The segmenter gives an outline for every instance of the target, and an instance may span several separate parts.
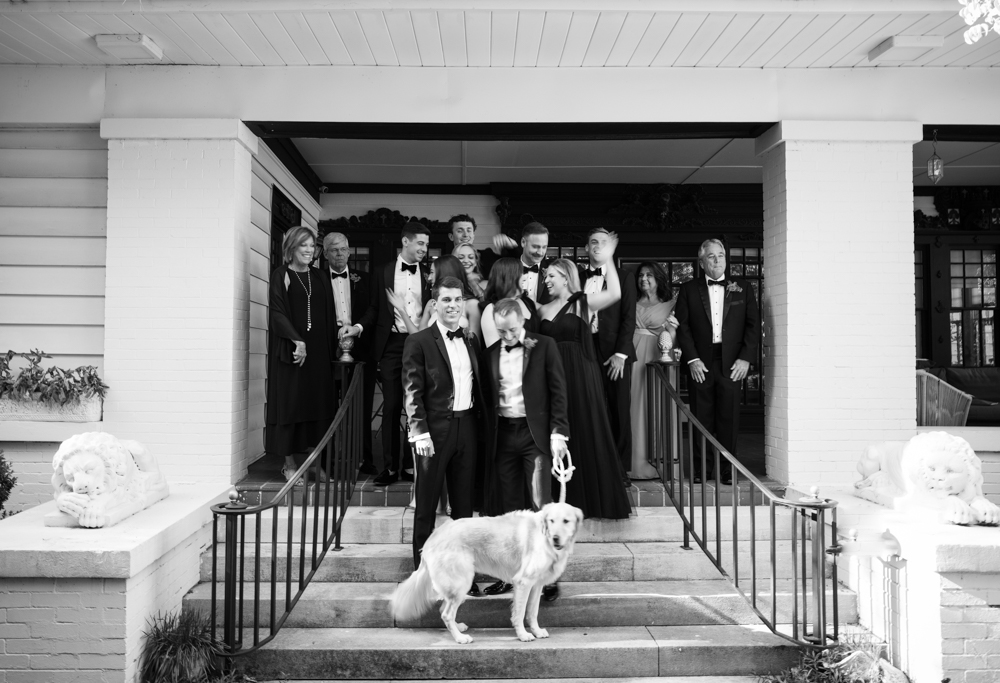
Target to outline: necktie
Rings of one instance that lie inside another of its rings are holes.
[[[539,273],[539,266],[536,264],[529,267],[522,264],[522,274],[526,274],[530,272]]]
[[[505,346],[503,347],[507,352],[511,352],[515,349],[523,346],[522,342],[519,341],[514,344],[509,346]]]
[[[727,283],[725,279],[714,281],[709,279],[708,284],[710,286],[719,286],[724,287],[728,284]]]
[[[340,273],[334,272],[331,271],[331,278],[345,278],[345,280],[348,276],[348,273],[346,269],[344,269],[346,270]]]
[[[603,271],[601,267],[595,269],[585,268],[585,278],[596,277],[600,277],[603,275]]]
[[[401,262],[401,272],[416,273],[417,271],[417,264],[406,264],[405,262]]]
[[[449,340],[454,340],[457,338],[464,338],[464,329],[460,327],[453,331],[448,331],[446,334]]]

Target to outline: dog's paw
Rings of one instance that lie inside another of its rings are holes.
[[[536,638],[548,638],[549,634],[547,630],[540,628],[535,628],[531,630],[531,631]]]
[[[468,630],[468,626],[464,623],[456,623],[456,628],[457,628],[459,632],[464,633]]]
[[[523,642],[531,642],[535,640],[535,636],[525,631],[517,634],[518,639]]]
[[[460,633],[454,636],[456,643],[461,644],[469,644],[473,642],[473,638],[465,633]]]

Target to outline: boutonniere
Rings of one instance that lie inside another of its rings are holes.
[[[728,293],[737,292],[741,292],[743,291],[736,281],[731,281],[727,284],[726,291]]]
[[[530,350],[534,348],[537,344],[538,339],[525,337],[522,343],[526,350]]]
[[[353,272],[349,274],[350,281],[355,284],[360,281],[361,277],[357,274]]]

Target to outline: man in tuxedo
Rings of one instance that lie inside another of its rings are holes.
[[[622,274],[612,260],[607,263],[607,268],[616,268],[621,283],[622,297],[617,303],[596,313],[592,312],[590,321],[594,344],[598,359],[606,368],[603,377],[611,424],[623,473],[630,471],[632,446],[631,423],[631,368],[636,359],[633,337],[635,329],[636,303],[636,291],[634,278]],[[606,273],[598,264],[604,261],[600,257],[609,247],[611,241],[616,237],[603,228],[596,228],[589,231],[586,248],[589,259],[588,267],[579,269],[582,290],[589,295],[606,290]]]
[[[451,217],[448,221],[449,230],[448,237],[452,244],[452,250],[460,245],[467,244],[474,247],[475,237],[477,226],[475,219],[467,214],[460,214]],[[490,270],[499,257],[499,250],[489,249],[477,249],[480,269],[484,278],[488,278]]]
[[[337,321],[339,339],[352,336],[356,342],[350,354],[356,359],[365,363],[363,380],[363,413],[367,418],[362,436],[362,461],[359,470],[362,474],[374,475],[378,472],[373,463],[371,422],[375,385],[375,364],[372,358],[372,335],[363,336],[363,325],[359,324],[368,307],[370,277],[367,272],[350,270],[348,266],[350,250],[348,237],[342,233],[334,232],[326,235],[323,240],[323,250],[326,263],[326,272],[332,286],[335,314]]]
[[[477,451],[478,414],[482,408],[478,342],[471,333],[467,336],[459,324],[465,305],[461,281],[452,277],[444,277],[433,289],[439,319],[431,326],[409,336],[405,342],[403,357],[403,380],[409,439],[413,446],[417,469],[413,545],[414,567],[419,567],[421,549],[433,530],[443,483],[446,479],[453,519],[472,517]]]
[[[390,304],[387,294],[387,288],[404,300],[406,307],[405,314],[415,325],[419,324],[424,305],[430,298],[427,268],[423,266],[422,261],[427,252],[430,235],[428,228],[419,222],[408,222],[401,230],[401,253],[394,261],[376,268],[373,275],[367,311],[359,322],[362,329],[374,330],[371,354],[378,362],[383,395],[382,438],[384,470],[373,480],[376,485],[389,485],[400,479],[412,481],[413,475],[407,471],[409,463],[401,463],[401,446],[398,423],[403,406],[402,362],[404,345],[408,335],[403,315]]]
[[[748,281],[740,278],[725,279],[726,249],[720,240],[710,239],[702,243],[697,256],[705,275],[682,284],[679,290],[675,312],[678,323],[677,339],[691,376],[690,398],[693,412],[698,421],[733,455],[737,455],[737,439],[740,409],[740,387],[757,355],[760,324],[760,315],[753,289]],[[722,458],[720,477],[723,484],[732,484],[731,466]],[[696,459],[692,481],[700,482],[700,439],[696,439]],[[707,467],[706,477],[712,478],[714,469],[714,455],[706,453]]]
[[[516,243],[507,235],[499,234],[494,237],[494,247],[501,255],[518,258],[522,267],[522,274],[520,284],[523,294],[522,298],[533,313],[536,306],[549,302],[551,298],[544,284],[544,271],[552,260],[546,257],[549,239],[548,229],[540,222],[534,221],[523,227],[519,251]]]
[[[500,339],[488,349],[483,360],[484,391],[486,403],[487,452],[503,512],[526,509],[538,510],[551,500],[551,470],[553,457],[562,458],[566,453],[569,434],[567,387],[562,363],[555,341],[549,337],[526,333],[522,308],[515,299],[503,299],[494,306],[493,316]],[[512,590],[512,585],[501,580],[483,590],[488,595],[501,594]],[[545,599],[554,599],[552,586],[544,591]]]

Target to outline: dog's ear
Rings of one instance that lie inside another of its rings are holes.
[[[543,534],[546,539],[550,539],[551,535],[548,520],[548,515],[542,512],[538,513],[541,522],[542,530]]]
[[[576,528],[578,529],[582,524],[584,520],[584,516],[583,511],[579,508],[574,508],[576,520]]]

